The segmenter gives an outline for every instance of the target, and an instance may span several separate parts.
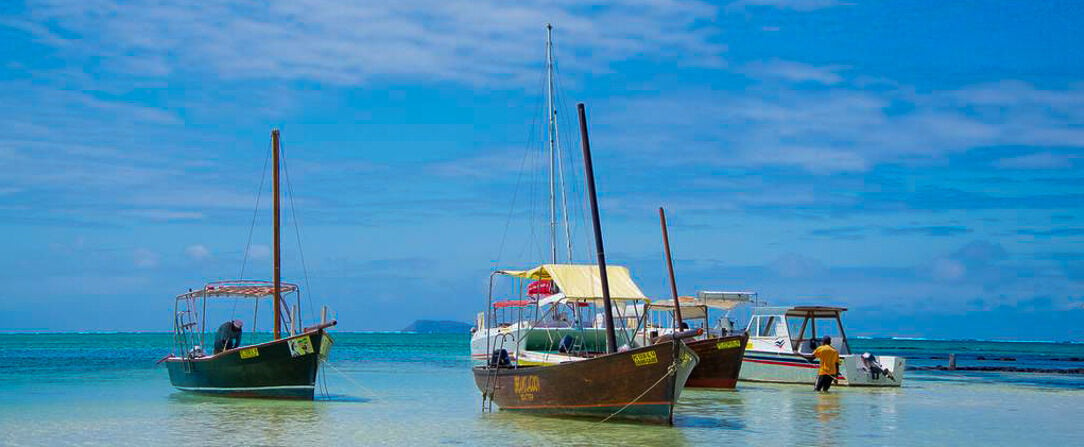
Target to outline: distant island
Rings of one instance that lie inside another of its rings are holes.
[[[402,332],[427,333],[469,333],[471,324],[456,321],[442,320],[417,320],[402,330]]]

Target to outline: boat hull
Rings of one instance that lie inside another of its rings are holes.
[[[673,407],[691,372],[699,360],[693,350],[679,343],[676,362],[673,342],[660,344],[578,361],[545,366],[498,367],[478,366],[473,368],[476,385],[483,394],[483,399],[491,399],[501,410],[514,411],[547,416],[576,416],[641,420],[654,423],[672,423]]]
[[[690,374],[686,387],[734,389],[736,385],[743,364],[742,360],[746,349],[747,335],[734,335],[736,336],[717,337],[686,343],[698,356],[700,361]]]
[[[173,386],[182,391],[222,396],[313,400],[319,362],[321,357],[325,358],[332,342],[324,330],[320,329],[271,342],[228,350],[213,356],[191,359],[176,357],[170,357],[164,360]]]
[[[747,350],[743,359],[743,365],[740,372],[740,379],[744,381],[802,384],[814,385],[819,368],[819,362],[797,354],[751,350]],[[861,359],[854,355],[845,355],[840,358],[840,370],[837,376],[837,385],[844,386],[897,387],[902,385],[905,368],[905,360],[901,357],[883,356],[878,359],[889,371],[889,375],[880,374],[875,378],[873,374],[861,365]]]

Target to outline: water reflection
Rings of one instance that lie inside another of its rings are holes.
[[[504,411],[498,411],[493,413],[483,415],[481,423],[486,424],[498,432],[513,433],[518,442],[525,442],[529,445],[557,444],[566,445],[621,445],[625,444],[681,446],[690,444],[684,431],[665,425],[657,425],[625,420],[611,420],[601,424],[599,419],[579,418],[544,417]]]
[[[323,439],[330,430],[327,424],[326,411],[329,404],[324,402],[217,397],[178,392],[170,395],[168,401],[168,414],[165,429],[175,443],[179,443],[196,439],[213,444],[265,444],[284,445],[299,439],[315,442],[330,442],[332,439]]]

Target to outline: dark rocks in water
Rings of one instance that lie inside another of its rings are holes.
[[[402,330],[402,332],[425,333],[429,334],[438,333],[469,333],[472,326],[470,324],[456,321],[444,320],[417,320]]]
[[[1084,362],[1084,358],[1078,357],[1068,357],[1064,358],[1052,358],[1049,360],[1053,361],[1074,362]]]
[[[1011,357],[995,357],[987,358],[984,356],[977,356],[976,359],[979,360],[1000,361],[1016,361],[1016,359]]]
[[[1061,369],[1055,368],[1031,368],[1004,366],[956,366],[955,371],[999,372],[1039,373],[1048,374],[1084,374],[1084,368]],[[936,366],[908,366],[906,370],[927,371],[954,371],[945,366],[940,365]]]

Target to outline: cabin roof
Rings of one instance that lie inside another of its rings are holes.
[[[846,311],[848,309],[843,307],[827,306],[775,306],[773,307],[760,307],[754,308],[754,315],[776,315],[799,316],[805,316],[812,312],[815,317],[834,316]]]
[[[177,296],[178,300],[196,297],[215,298],[223,297],[258,298],[268,297],[274,295],[274,283],[269,281],[235,280],[233,281],[219,281],[206,284],[203,288],[190,291]],[[290,283],[280,283],[280,294],[292,293],[298,290],[298,285]]]
[[[602,295],[600,272],[598,266],[594,265],[564,264],[545,264],[528,270],[499,270],[498,274],[526,279],[543,280],[553,280],[564,295],[566,301],[592,301],[601,299]],[[622,266],[607,266],[607,273],[611,300],[646,300],[647,298],[632,279],[628,269]]]

